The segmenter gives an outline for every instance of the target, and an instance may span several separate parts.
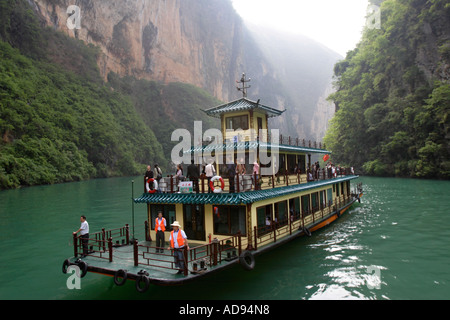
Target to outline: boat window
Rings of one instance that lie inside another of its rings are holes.
[[[260,228],[264,228],[267,224],[269,222],[271,223],[273,220],[273,213],[272,204],[257,208],[257,217],[258,229]]]
[[[326,197],[325,197],[326,195],[325,190],[319,192],[320,199],[319,206],[320,204],[320,209],[323,209],[326,205]]]
[[[311,194],[312,209],[314,212],[319,210],[319,205],[318,192],[315,192]]]
[[[277,226],[282,226],[287,224],[288,223],[287,206],[287,201],[283,201],[275,203],[275,222],[277,222]]]
[[[258,208],[257,209],[257,224],[258,228],[265,226],[266,217],[265,212],[266,212],[265,207],[260,207]]]
[[[304,155],[298,155],[298,158],[299,168],[301,171],[301,173],[305,173],[306,171],[306,156]]]
[[[283,175],[287,174],[286,173],[286,168],[285,170],[286,163],[286,159],[285,161],[286,155],[284,154],[279,154],[279,160],[280,164],[279,167],[278,174]]]
[[[310,196],[308,195],[306,195],[301,197],[302,211],[303,216],[306,216],[310,214],[311,213],[310,208]]]
[[[206,237],[204,220],[205,216],[204,207],[203,205],[199,205],[185,204],[183,207],[183,212],[184,230],[188,239],[196,240],[205,241]]]
[[[241,116],[227,117],[226,120],[226,129],[230,129],[235,130],[240,129],[245,130],[249,130],[248,115],[243,115]]]
[[[291,174],[296,174],[298,170],[298,168],[297,155],[289,154],[287,155],[288,173]]]
[[[289,200],[289,205],[290,217],[291,221],[295,221],[299,219],[300,219],[300,201],[298,197],[296,197],[294,198]]]
[[[330,187],[328,190],[327,188],[327,193],[328,205],[329,207],[332,203],[333,199],[332,193],[332,189]]]
[[[229,235],[236,235],[240,231],[242,235],[246,235],[246,208],[243,206],[216,206],[217,210],[214,210],[214,234]]]
[[[175,205],[159,205],[153,204],[155,205],[151,205],[151,230],[155,230],[155,221],[157,217],[159,211],[162,211],[162,215],[166,220],[166,230],[170,231],[173,228],[169,225],[172,224],[175,220],[176,222]]]

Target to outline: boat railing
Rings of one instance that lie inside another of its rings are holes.
[[[254,232],[255,236],[253,245],[255,250],[260,246],[272,242],[276,242],[280,238],[286,235],[291,234],[302,226],[302,219],[296,220],[291,219],[285,221],[279,222],[272,221],[269,225],[260,226],[260,227],[254,226]]]
[[[306,210],[302,210],[302,212],[292,214],[289,219],[285,219],[278,221],[271,221],[270,224],[257,226],[254,227],[254,249],[256,249],[260,246],[271,242],[275,242],[280,238],[292,233],[297,230],[303,229],[307,226],[323,219],[338,209],[343,207],[353,200],[352,194],[342,194],[333,201],[329,201],[328,204],[322,204]]]
[[[188,275],[189,270],[194,273],[203,271],[207,265],[212,266],[216,266],[224,261],[230,261],[237,258],[241,253],[242,249],[245,244],[242,240],[241,233],[221,240],[215,239],[210,243],[198,246],[191,247],[188,251],[186,247],[183,251],[184,262],[184,269],[180,269],[175,266],[174,254],[173,250],[165,248],[160,248],[143,244],[139,244],[137,240],[134,243],[133,250],[134,266],[146,266],[174,270],[179,270],[183,271],[184,275]]]
[[[74,257],[78,257],[78,255],[83,254],[90,256],[110,260],[108,261],[112,262],[112,255],[113,247],[128,245],[130,241],[129,232],[129,227],[127,223],[124,227],[114,229],[106,230],[103,227],[101,231],[94,233],[90,233],[88,239],[84,239],[87,243],[83,245],[83,238],[74,234],[73,237]],[[87,251],[83,246],[87,246]]]
[[[306,147],[325,150],[327,148],[326,147],[325,143],[314,141],[304,139],[296,137],[286,136],[288,135],[281,135],[280,133],[279,138],[279,144],[284,145],[294,146],[301,147]],[[269,132],[268,137],[266,142],[272,140]]]
[[[250,174],[237,174],[234,178],[222,177],[222,181],[216,180],[214,184],[216,188],[222,187],[221,183],[223,182],[223,187],[222,192],[227,193],[235,193],[251,191],[262,190],[301,184],[317,181],[331,179],[354,174],[351,169],[345,168],[340,168],[333,173],[325,168],[315,170],[307,170],[305,173],[300,170],[296,172],[292,171],[288,171],[280,172],[275,175],[261,175],[256,173]],[[170,175],[160,179],[158,185],[156,192],[167,193],[175,193],[180,192],[179,184],[180,180],[176,176]],[[205,175],[201,175],[197,181],[187,179],[182,181],[193,181],[193,193],[207,193],[212,192],[210,185],[210,181]],[[148,191],[144,189],[145,194]]]
[[[139,244],[137,240],[135,240],[133,248],[133,257],[135,266],[143,265],[153,267],[167,269],[176,269],[174,265],[173,255],[173,251],[168,250],[165,248],[161,248],[154,246],[150,246],[143,244]],[[155,251],[160,250],[159,253]],[[167,259],[171,256],[172,258]]]

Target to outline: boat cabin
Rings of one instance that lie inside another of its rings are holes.
[[[221,240],[239,233],[249,249],[256,248],[258,244],[274,237],[268,230],[275,230],[282,236],[289,233],[288,229],[303,227],[319,220],[334,210],[337,204],[343,203],[351,198],[350,180],[356,178],[348,169],[342,168],[332,176],[327,168],[319,168],[311,162],[312,156],[330,155],[323,144],[279,135],[276,130],[268,130],[268,118],[280,116],[285,112],[266,106],[259,101],[253,101],[245,97],[207,110],[206,114],[220,119],[222,137],[216,137],[198,146],[194,146],[185,151],[200,171],[211,162],[215,168],[215,178],[207,177],[204,172],[197,181],[181,181],[174,176],[168,176],[161,179],[156,190],[146,192],[135,202],[147,204],[148,224],[148,240],[155,239],[155,221],[160,210],[167,221],[166,233],[171,231],[170,224],[176,221],[180,222],[190,241],[201,243],[209,243],[214,239]]]

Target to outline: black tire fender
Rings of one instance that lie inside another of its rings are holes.
[[[80,277],[83,278],[87,273],[88,268],[88,264],[82,260],[78,262],[77,265],[79,268],[81,272],[81,273]]]
[[[148,290],[150,282],[148,277],[144,275],[140,275],[136,280],[136,290],[141,293],[143,293]],[[144,282],[144,287],[141,287],[141,282]]]
[[[311,231],[307,228],[305,226],[303,229],[304,234],[309,237],[313,236],[312,235]]]
[[[69,259],[66,259],[63,263],[62,267],[62,271],[65,275],[67,272],[68,267],[72,264],[71,263]]]
[[[245,251],[240,255],[239,260],[240,264],[244,267],[243,268],[249,271],[254,269],[255,265],[255,260],[254,256],[251,252],[247,251]]]
[[[124,285],[127,279],[127,271],[122,269],[120,269],[116,271],[114,275],[114,282],[117,286],[121,286]],[[122,278],[122,280],[119,280],[119,278]]]

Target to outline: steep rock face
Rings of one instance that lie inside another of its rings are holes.
[[[204,88],[220,99],[228,99],[230,92],[229,74],[234,74],[238,62],[242,59],[241,42],[234,38],[242,32],[242,22],[228,1],[212,0],[79,0],[34,0],[35,8],[48,24],[72,36],[100,47],[102,52],[98,62],[101,74],[106,78],[107,74],[112,71],[121,75],[131,75],[140,78],[165,82],[180,82],[189,83]],[[70,5],[77,5],[80,9],[81,29],[68,29],[67,20],[76,17],[67,12]]]
[[[434,79],[439,79],[443,81],[450,82],[450,20],[446,19],[440,19],[432,24],[425,22],[422,29],[424,37],[423,43],[417,48],[416,57],[416,61],[417,65],[431,84]]]
[[[140,79],[160,81],[165,83],[180,82],[192,84],[206,90],[217,98],[225,101],[239,98],[240,94],[236,89],[236,81],[244,71],[253,79],[248,97],[281,110],[287,108],[289,112],[271,121],[273,127],[281,129],[282,134],[309,139],[322,140],[329,115],[316,109],[325,103],[323,98],[330,82],[333,64],[339,57],[310,42],[300,45],[300,49],[290,49],[291,45],[305,40],[288,38],[283,39],[282,51],[272,52],[280,49],[281,38],[270,35],[268,43],[273,47],[268,50],[264,49],[267,43],[262,43],[258,36],[263,36],[267,32],[250,30],[234,10],[230,0],[28,0],[47,25],[51,26],[85,42],[99,47],[101,51],[98,62],[101,75],[106,79],[111,71],[123,76],[130,75]],[[80,7],[80,29],[68,28],[67,21],[76,16],[68,9],[71,4]],[[306,48],[313,54],[302,55]]]

